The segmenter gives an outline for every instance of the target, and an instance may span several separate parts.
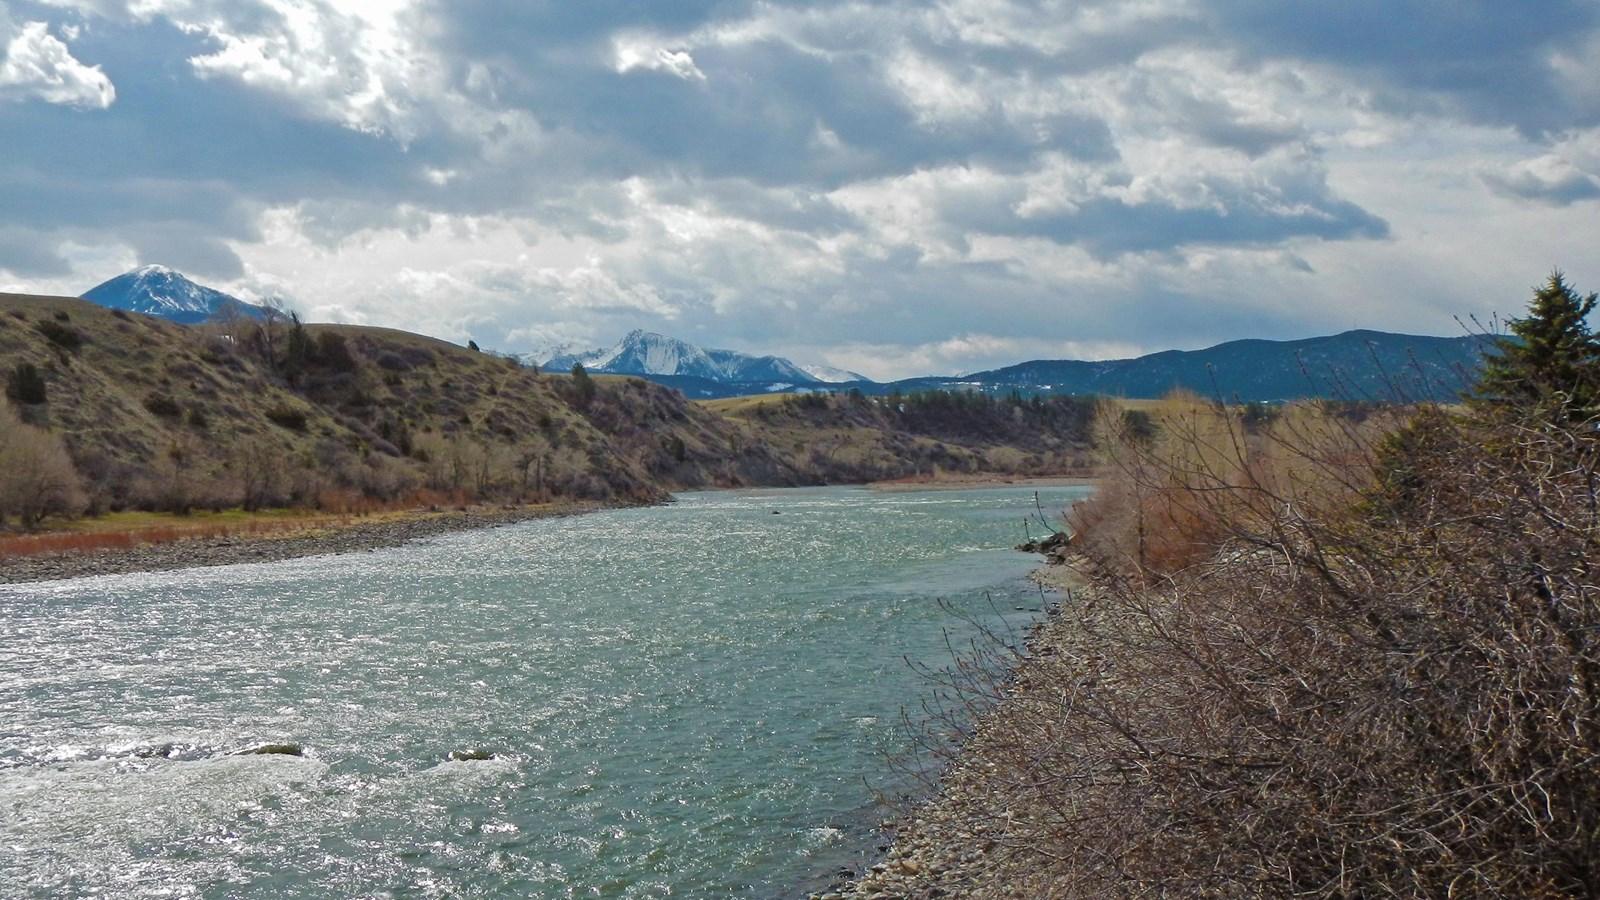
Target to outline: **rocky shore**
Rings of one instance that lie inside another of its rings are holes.
[[[457,531],[500,526],[533,519],[573,515],[598,509],[599,505],[574,503],[555,506],[489,507],[421,513],[407,516],[355,521],[349,525],[303,533],[185,539],[130,548],[45,554],[0,558],[0,584],[35,582],[99,575],[162,571],[255,562],[268,562],[308,556],[356,552],[401,545],[414,540]]]
[[[885,825],[893,838],[884,856],[857,879],[812,896],[812,900],[931,900],[935,898],[970,898],[974,900],[1029,900],[1053,895],[1049,884],[1039,882],[1036,873],[993,851],[1006,841],[1007,800],[993,776],[999,769],[984,739],[985,728],[979,728],[977,737],[959,750],[952,766],[940,777],[937,792],[901,819]],[[1028,656],[1014,680],[1025,691],[1031,660],[1062,658],[1073,648],[1074,620],[1056,611],[1035,627],[1028,643]],[[1074,594],[1086,587],[1086,580],[1071,566],[1042,548],[1051,562],[1034,573],[1034,580],[1072,601]],[[1009,699],[990,713],[991,718],[1007,716]]]
[[[1092,486],[1100,481],[1098,473],[1090,471],[1082,474],[1042,476],[1032,475],[1010,475],[999,473],[943,473],[937,476],[920,476],[872,482],[867,486],[873,490],[890,493],[941,490],[961,490],[1030,487]]]

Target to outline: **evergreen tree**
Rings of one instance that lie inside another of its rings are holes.
[[[1535,291],[1527,317],[1509,320],[1510,337],[1498,339],[1487,358],[1475,392],[1480,401],[1537,406],[1564,418],[1593,416],[1600,401],[1600,341],[1590,332],[1586,320],[1600,296],[1577,294],[1559,271],[1552,274],[1545,285]]]
[[[575,363],[571,370],[575,391],[575,406],[581,410],[587,410],[596,396],[597,388],[593,380],[580,363]]]

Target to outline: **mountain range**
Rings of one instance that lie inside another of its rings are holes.
[[[1290,341],[1242,339],[1195,351],[1168,350],[1135,358],[1111,360],[1035,360],[960,376],[924,376],[881,384],[848,372],[827,377],[778,357],[753,357],[728,351],[705,350],[656,334],[636,330],[609,350],[547,357],[544,368],[564,372],[577,362],[590,372],[637,375],[675,388],[695,399],[712,399],[772,393],[858,392],[874,397],[934,390],[976,392],[991,395],[1100,395],[1131,398],[1158,398],[1178,388],[1231,402],[1281,402],[1314,397],[1370,401],[1453,400],[1473,383],[1494,335],[1469,335],[1451,338],[1353,330],[1341,334]]]
[[[1177,387],[1229,401],[1277,402],[1312,397],[1376,401],[1452,400],[1472,384],[1494,337],[1483,334],[1450,338],[1354,330],[1335,335],[1290,341],[1242,339],[1195,351],[1168,350],[1136,358],[1103,361],[1038,360],[942,381],[946,386],[963,386],[992,393],[1017,389],[1026,393],[1100,395],[1140,398],[1159,397]]]
[[[576,352],[566,349],[533,360],[549,371],[567,371],[577,363],[591,373],[636,375],[701,380],[750,388],[744,393],[767,393],[790,390],[800,386],[868,380],[859,374],[820,366],[800,366],[785,358],[773,356],[756,356],[735,351],[701,347],[654,332],[634,329],[611,348]]]
[[[955,390],[998,395],[1100,395],[1152,399],[1179,388],[1230,401],[1275,402],[1314,397],[1361,400],[1452,399],[1471,385],[1494,336],[1429,337],[1363,330],[1293,341],[1244,339],[1192,351],[1169,350],[1131,359],[1107,360],[1036,360],[962,376],[927,376],[880,384],[851,371],[797,364],[786,358],[702,347],[661,334],[635,329],[610,348],[586,350],[558,347],[531,357],[547,371],[564,372],[579,364],[590,373],[640,376],[677,389],[693,399],[707,399],[777,393],[818,393],[851,391],[880,396],[930,390]],[[147,313],[188,325],[225,315],[270,316],[272,312],[194,282],[163,266],[146,266],[105,282],[85,293],[82,298],[115,309]]]

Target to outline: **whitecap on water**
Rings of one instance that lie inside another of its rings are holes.
[[[317,760],[286,756],[229,756],[183,761],[129,758],[61,763],[0,771],[0,807],[12,811],[0,824],[0,844],[8,848],[9,860],[0,859],[0,893],[9,896],[146,896],[152,887],[173,888],[176,896],[190,896],[195,879],[208,880],[230,864],[226,853],[209,857],[209,861],[140,858],[141,848],[231,844],[240,828],[279,821],[285,807],[326,774],[327,766]]]
[[[808,849],[812,849],[832,845],[841,841],[845,836],[844,832],[831,826],[823,826],[807,830],[803,837],[803,846]]]
[[[396,788],[407,782],[446,780],[464,783],[474,783],[498,780],[517,771],[521,760],[508,756],[496,755],[486,759],[468,758],[445,759],[432,766],[407,774],[395,776],[392,780]]]

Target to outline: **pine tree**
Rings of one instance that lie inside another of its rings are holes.
[[[571,372],[575,389],[575,406],[581,410],[587,410],[595,398],[597,391],[595,383],[580,363],[574,363]]]
[[[1591,333],[1585,320],[1600,299],[1595,292],[1583,297],[1566,283],[1560,271],[1551,274],[1545,286],[1536,290],[1526,317],[1509,320],[1510,337],[1498,339],[1487,358],[1475,392],[1478,400],[1491,403],[1538,407],[1562,418],[1586,418],[1595,414],[1600,403],[1600,341]]]

